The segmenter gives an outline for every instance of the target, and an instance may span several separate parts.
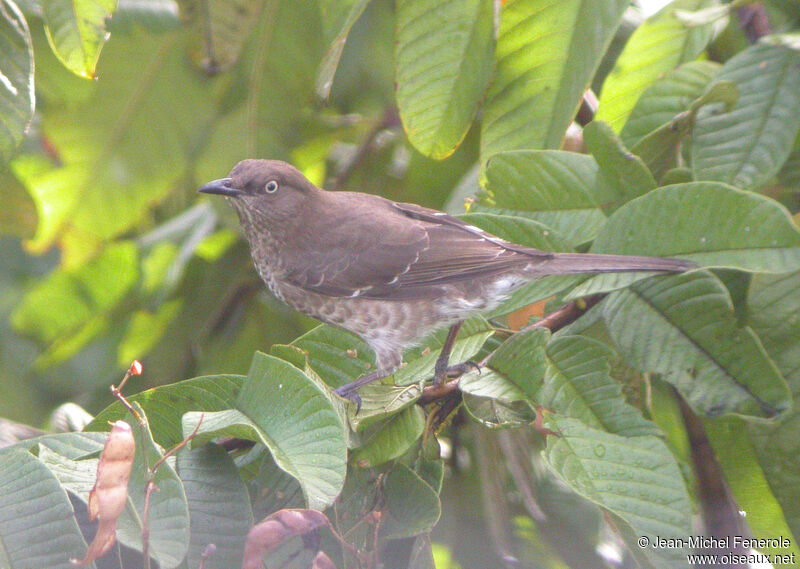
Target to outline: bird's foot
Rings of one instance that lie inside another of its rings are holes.
[[[348,388],[353,384],[349,384],[333,390],[334,394],[356,405],[356,413],[360,412],[362,401],[361,397],[357,394],[357,388]]]
[[[442,367],[437,366],[435,372],[433,384],[436,386],[440,386],[447,382],[447,380],[459,378],[466,373],[473,370],[477,371],[480,375],[481,370],[481,366],[476,363],[471,361],[467,361],[462,363],[450,366]]]
[[[378,372],[373,372],[362,377],[350,383],[333,390],[334,394],[355,404],[356,406],[356,414],[360,410],[362,401],[356,390],[363,386],[372,383],[386,375],[386,374]]]

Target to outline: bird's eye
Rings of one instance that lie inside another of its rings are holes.
[[[268,193],[273,193],[277,191],[278,189],[278,183],[274,180],[270,180],[272,181],[267,182],[265,186],[265,191]]]

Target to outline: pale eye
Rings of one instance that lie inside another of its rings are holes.
[[[274,180],[270,180],[265,186],[265,191],[268,193],[273,193],[277,191],[278,189],[278,183]]]

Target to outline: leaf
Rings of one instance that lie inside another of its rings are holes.
[[[753,272],[786,272],[800,267],[800,234],[784,207],[771,199],[715,182],[693,182],[660,188],[626,204],[613,214],[602,232],[593,243],[591,252],[680,258],[691,260],[704,267],[732,268]],[[642,278],[642,273],[635,275],[601,275],[590,278],[570,293],[575,297],[625,286]]]
[[[359,18],[370,0],[321,0],[320,6],[326,42],[331,45],[321,61],[317,75],[315,89],[317,96],[323,100],[327,99],[330,93],[335,73],[342,55],[347,38],[352,27]]]
[[[541,328],[535,328],[517,333],[497,347],[487,365],[520,391],[529,402],[538,402],[541,383],[544,378],[546,367],[545,347],[549,339],[549,331]]]
[[[109,35],[106,29],[106,23],[115,11],[117,6],[117,0],[49,0],[41,5],[48,40],[54,52],[62,63],[71,71],[80,77],[94,78],[96,66],[103,46]]]
[[[136,311],[132,315],[124,336],[118,347],[117,361],[121,367],[136,359],[144,357],[161,339],[170,324],[181,310],[182,306],[182,298],[163,303],[154,313],[147,311]]]
[[[463,401],[467,414],[484,427],[492,429],[497,428],[515,428],[524,427],[533,423],[536,418],[535,413],[528,404],[521,401],[509,403],[499,399],[479,396],[465,393]]]
[[[288,363],[268,355],[256,352],[248,377],[239,394],[236,407],[256,425],[277,464],[300,482],[310,508],[320,510],[331,505],[343,486],[346,467],[346,448],[343,426],[327,395],[302,372]]]
[[[485,164],[496,153],[508,150],[526,149],[559,148],[567,128],[574,116],[579,102],[613,37],[628,3],[621,0],[598,2],[587,0],[517,0],[506,2],[502,10],[494,76],[490,85],[481,128],[481,162]]]
[[[646,536],[652,544],[657,538],[685,540],[692,530],[692,506],[683,477],[674,458],[662,440],[655,436],[624,437],[596,430],[575,419],[551,415],[545,425],[561,433],[559,437],[549,437],[544,456],[549,465],[571,489],[623,519],[638,536]],[[686,562],[686,551],[682,548],[657,548],[650,546],[642,551],[657,568],[671,569],[688,566]]]
[[[696,10],[708,6],[708,0],[675,0],[651,17],[633,33],[604,83],[600,95],[600,102],[595,119],[608,123],[616,133],[620,131],[643,92],[664,74],[669,72],[682,63],[693,60],[702,52],[712,35],[712,25],[689,28],[673,14],[677,9]]]
[[[396,464],[387,475],[383,488],[386,502],[386,517],[381,528],[381,536],[386,539],[396,539],[415,536],[428,531],[436,524],[441,514],[441,505],[437,493],[421,478],[413,470],[402,464]]]
[[[99,257],[76,270],[58,270],[37,284],[24,298],[11,317],[14,328],[19,332],[33,337],[49,347],[37,360],[37,366],[44,367],[68,359],[96,336],[108,322],[111,312],[133,288],[138,279],[138,250],[133,242],[124,242],[108,246]]]
[[[656,372],[680,391],[694,409],[708,416],[733,413],[753,417],[772,417],[786,410],[790,404],[790,395],[784,379],[769,358],[752,329],[738,326],[728,291],[720,281],[710,273],[703,271],[644,281],[624,290],[614,292],[603,302],[603,315],[613,341],[627,362],[638,370]]]
[[[353,334],[347,333],[327,325],[320,325],[294,340],[291,345],[303,350],[308,355],[308,365],[329,385],[333,387],[339,387],[351,382],[368,373],[374,362],[374,354],[365,342]]]
[[[130,403],[137,403],[145,410],[153,436],[157,443],[166,448],[170,448],[182,441],[184,437],[181,425],[181,419],[184,414],[191,411],[215,412],[231,408],[235,403],[238,392],[245,378],[237,375],[215,375],[195,378],[151,389],[126,397]],[[97,415],[92,423],[86,427],[87,431],[105,431],[109,422],[113,422],[126,416],[126,410],[119,402],[115,402]]]
[[[10,569],[23,569],[31,567],[45,567],[49,569],[71,569],[70,558],[81,559],[86,549],[86,544],[75,521],[72,508],[66,493],[51,472],[27,451],[16,449],[3,454],[0,464],[0,496],[5,497],[0,502],[0,540],[3,544],[0,563]]]
[[[591,157],[562,151],[516,151],[496,155],[489,162],[486,168],[485,194],[481,198],[481,203],[491,207],[514,212],[501,212],[530,218],[551,228],[572,247],[591,240],[599,233],[606,220],[605,210],[622,198],[615,190],[608,186],[599,171],[597,164]]]
[[[383,422],[373,426],[365,433],[362,445],[355,449],[351,454],[350,461],[361,468],[371,468],[402,456],[415,444],[422,434],[425,426],[425,415],[421,408],[415,405],[395,414]]]
[[[222,569],[241,566],[245,538],[253,523],[253,517],[248,491],[233,461],[219,445],[208,444],[200,448],[180,451],[177,456],[177,471],[185,487],[190,519],[190,542],[186,560],[189,567],[198,567],[204,550],[209,543],[215,544],[215,552],[203,565],[209,569]]]
[[[501,374],[487,367],[479,371],[475,370],[470,371],[461,376],[459,380],[459,388],[462,393],[469,394],[477,397],[491,399],[500,401],[504,403],[512,403],[526,400],[526,395],[512,382]]]
[[[759,188],[777,173],[789,155],[800,126],[800,115],[795,111],[800,105],[800,76],[797,72],[800,54],[784,47],[757,44],[738,54],[724,64],[717,75],[716,81],[733,81],[741,95],[733,111],[719,114],[711,108],[705,108],[699,114],[693,135],[692,152],[692,168],[696,180],[717,180],[746,189]]]
[[[35,233],[37,222],[37,214],[34,203],[27,191],[11,173],[0,171],[0,202],[5,205],[0,211],[0,235],[11,235],[27,239],[31,238]],[[0,149],[0,162],[4,153]],[[0,110],[2,107],[2,102],[0,102]],[[0,74],[3,70],[0,66]]]
[[[452,153],[466,135],[489,81],[493,67],[494,45],[493,0],[399,0],[396,5],[395,49],[396,97],[402,122],[411,144],[424,155],[443,160]]]
[[[601,174],[605,177],[610,186],[619,188],[626,202],[656,188],[657,184],[644,162],[638,157],[630,153],[607,124],[600,121],[592,121],[583,129],[583,139],[588,149],[599,165]]]
[[[538,403],[562,417],[570,417],[580,420],[584,425],[611,433],[625,436],[658,435],[658,430],[651,422],[644,419],[639,411],[627,403],[623,397],[621,385],[610,377],[610,360],[614,353],[602,343],[582,336],[559,336],[548,342],[545,351],[547,362],[543,384],[537,398]]]
[[[189,40],[188,51],[193,62],[207,73],[212,75],[230,69],[236,62],[250,34],[258,22],[260,13],[264,4],[263,0],[178,0],[181,15],[189,30]]]
[[[0,62],[0,145],[0,167],[9,162],[15,150],[23,140],[26,131],[33,117],[35,104],[34,81],[34,64],[32,43],[29,30],[24,17],[12,0],[0,0],[0,53],[4,54]]]
[[[668,73],[661,79],[646,89],[636,103],[631,112],[620,133],[621,140],[628,148],[632,148],[645,137],[659,128],[671,123],[677,115],[688,110],[692,102],[703,94],[721,65],[708,61],[693,61],[684,64]]]
[[[136,27],[129,35],[119,34],[106,47],[97,71],[104,79],[84,87],[90,94],[78,103],[53,106],[43,118],[42,130],[50,146],[58,155],[61,166],[42,172],[33,172],[21,179],[37,204],[39,219],[36,236],[30,245],[32,251],[42,253],[56,241],[67,245],[65,264],[79,264],[94,252],[98,241],[110,239],[134,227],[149,208],[163,199],[183,175],[198,139],[207,136],[210,119],[214,114],[205,79],[185,65],[180,32],[170,32],[152,38]],[[180,85],[180,97],[175,96],[175,85]],[[76,85],[69,83],[64,90],[72,91]],[[156,139],[159,144],[143,144]]]

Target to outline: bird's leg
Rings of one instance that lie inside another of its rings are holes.
[[[478,365],[472,362],[466,362],[449,366],[449,359],[458,333],[463,325],[463,320],[453,325],[449,330],[441,351],[435,365],[435,371],[433,385],[438,386],[443,385],[448,379],[452,378],[459,377],[471,369],[481,370]]]
[[[374,382],[386,376],[386,374],[377,371],[363,376],[352,382],[333,390],[335,394],[356,404],[356,412],[360,411],[361,403],[361,399],[357,392],[358,389],[363,386]]]

